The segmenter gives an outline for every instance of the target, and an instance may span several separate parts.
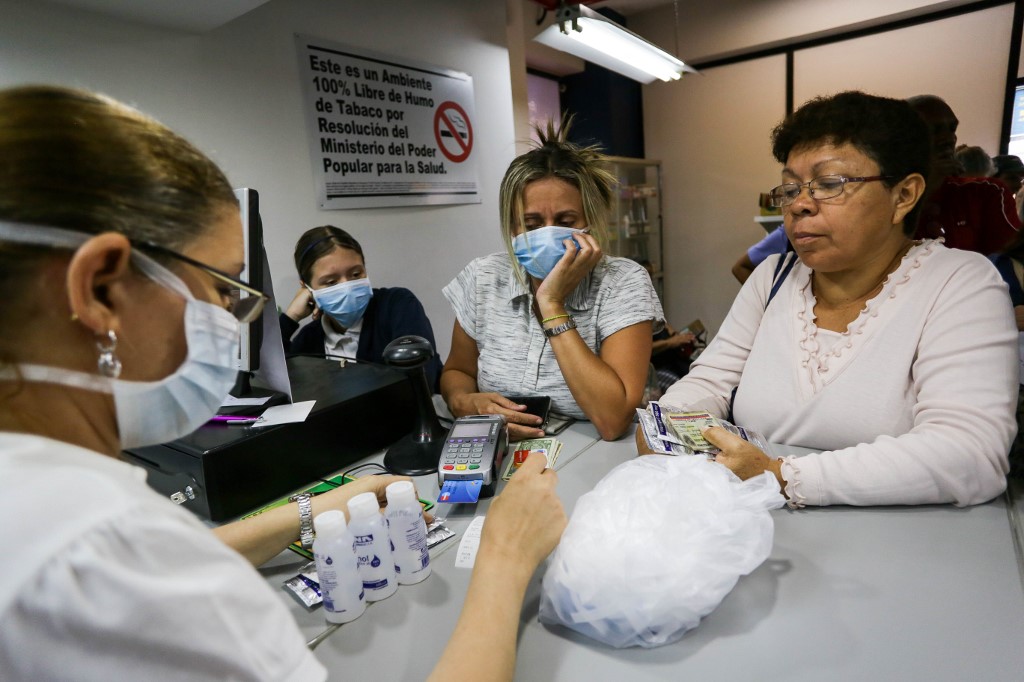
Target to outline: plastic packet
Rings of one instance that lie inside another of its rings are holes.
[[[563,625],[613,647],[656,647],[679,639],[720,603],[739,578],[758,567],[771,552],[774,527],[769,511],[785,504],[776,479],[770,472],[741,482],[729,469],[703,458],[649,455],[632,460],[615,468],[589,493],[580,498],[543,579],[540,613],[541,622]]]
[[[285,589],[301,603],[309,609],[323,602],[317,574],[315,562],[309,562],[300,569],[300,573],[284,582]]]

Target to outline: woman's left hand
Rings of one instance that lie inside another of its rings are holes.
[[[565,239],[566,252],[549,274],[541,283],[536,292],[536,297],[542,312],[544,302],[561,306],[576,287],[599,262],[603,253],[596,239],[588,233],[581,232],[574,235],[572,239]]]
[[[781,474],[781,460],[771,458],[756,446],[723,428],[716,426],[704,430],[702,434],[708,441],[720,449],[714,460],[727,467],[743,481],[761,474],[766,471],[771,471],[778,481],[781,489],[785,489],[785,482]]]

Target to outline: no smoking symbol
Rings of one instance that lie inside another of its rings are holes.
[[[441,152],[451,161],[456,163],[464,161],[471,153],[473,142],[473,133],[469,118],[465,112],[456,102],[446,101],[439,106],[434,116],[434,127],[435,139]]]

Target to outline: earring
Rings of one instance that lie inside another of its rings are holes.
[[[113,330],[108,330],[106,342],[101,339],[96,341],[96,346],[99,353],[97,365],[100,374],[106,377],[113,378],[119,377],[122,369],[121,361],[116,357],[115,353],[118,341],[116,334]]]

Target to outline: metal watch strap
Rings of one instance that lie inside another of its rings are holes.
[[[302,549],[311,550],[314,539],[314,535],[312,514],[311,495],[307,493],[301,493],[290,498],[297,503],[299,512],[300,522],[300,532],[299,536]]]
[[[543,329],[545,337],[550,338],[571,330],[577,328],[574,318],[570,316],[568,320],[564,323],[555,327]]]

